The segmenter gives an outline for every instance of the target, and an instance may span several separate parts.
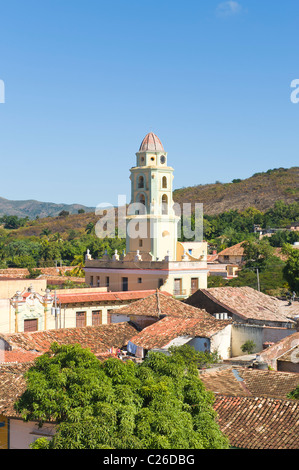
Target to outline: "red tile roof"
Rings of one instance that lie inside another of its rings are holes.
[[[244,248],[243,246],[244,242],[242,242],[227,248],[218,253],[218,256],[232,256],[230,255],[237,256],[243,256],[244,252]]]
[[[174,317],[168,316],[142,330],[141,332],[131,338],[130,341],[137,346],[140,346],[148,350],[154,348],[162,348],[166,346],[174,339],[181,336],[198,337],[209,338],[232,323],[229,321],[222,321],[216,320],[212,317],[207,319],[195,318],[184,318],[173,316]]]
[[[39,356],[41,353],[29,351],[24,351],[20,349],[9,351],[4,351],[3,354],[0,354],[0,364],[9,363],[16,363],[20,364],[24,363],[33,362],[35,358]]]
[[[299,449],[299,400],[282,400],[270,398],[232,396],[217,396],[215,401],[214,408],[218,415],[218,420],[221,430],[228,438],[232,447],[244,449]]]
[[[0,365],[0,414],[11,417],[18,416],[13,407],[15,402],[26,389],[26,383],[24,378],[24,374],[30,366],[29,362],[28,364]]]
[[[243,319],[248,319],[286,323],[291,323],[291,321],[287,315],[287,309],[282,301],[251,288],[246,286],[244,287],[224,287],[201,289],[184,301],[189,305],[193,305],[199,308],[203,305],[202,294],[219,306]]]
[[[136,334],[137,329],[127,322],[107,325],[81,327],[83,328],[68,328],[64,329],[40,331],[28,333],[20,333],[1,336],[10,346],[13,350],[16,349],[26,351],[47,352],[54,341],[60,344],[79,344],[84,348],[89,348],[95,354],[106,354],[112,348],[119,348],[126,345],[128,340]]]
[[[138,299],[142,299],[156,292],[153,290],[146,290],[144,291],[139,291],[117,292],[82,292],[74,294],[75,293],[65,293],[61,294],[59,293],[58,297],[59,301],[62,305],[67,304],[76,303],[99,302],[105,302],[128,301],[133,301]]]
[[[200,377],[207,389],[218,395],[239,396],[271,397],[272,398],[286,399],[288,394],[295,389],[299,384],[299,374],[295,373],[281,372],[266,370],[251,369],[247,368],[230,366],[221,370],[217,370],[209,369],[201,373]]]
[[[170,294],[159,291],[141,300],[134,302],[127,306],[117,310],[117,314],[122,314],[128,316],[148,316],[158,318],[162,316],[177,316],[185,318],[193,318],[210,319],[211,315],[202,309],[191,306],[173,298]]]

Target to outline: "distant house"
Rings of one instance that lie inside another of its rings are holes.
[[[217,352],[223,360],[230,356],[231,332],[231,321],[218,321],[211,317],[208,319],[203,319],[199,317],[189,318],[185,318],[173,316],[168,316],[147,327],[130,339],[127,347],[128,351],[142,358],[145,357],[148,351],[159,349],[167,352],[171,346],[180,346],[186,344],[195,348],[195,350],[205,352]]]
[[[272,297],[247,286],[243,287],[232,287],[222,287],[205,289],[201,289],[184,301],[187,304],[199,308],[204,309],[212,315],[225,312],[235,321],[257,325],[286,328],[295,328],[296,323],[293,318],[289,316],[287,302],[281,301],[274,297]],[[292,317],[296,314],[292,309]],[[299,304],[298,306],[298,314],[299,312]]]
[[[219,263],[226,264],[241,266],[244,261],[244,241],[233,246],[227,248],[218,253],[218,259]]]
[[[171,295],[164,292],[156,291],[155,293],[148,296],[143,299],[134,302],[127,306],[115,311],[111,318],[112,322],[123,321],[130,321],[138,327],[142,329],[158,321],[166,316],[179,317],[183,320],[187,318],[209,319],[212,317],[205,310],[188,305],[172,297]]]
[[[201,289],[184,301],[186,303],[195,307],[203,309],[216,317],[220,318],[226,315],[233,320],[232,335],[232,357],[242,355],[242,345],[249,339],[255,343],[256,347],[254,352],[258,352],[262,350],[265,343],[270,342],[274,343],[292,334],[296,331],[296,324],[295,317],[299,312],[299,304],[295,303],[289,307],[288,302],[269,296],[249,287],[218,287],[220,288]]]
[[[52,329],[94,326],[111,323],[111,318],[112,312],[137,300],[146,297],[156,291],[154,290],[144,290],[125,292],[108,292],[106,288],[89,288],[67,289],[56,290],[55,292],[45,289],[42,293],[35,290],[33,286],[28,287],[30,288],[15,292],[15,295],[9,299],[0,300],[0,307],[1,319],[0,332],[5,333],[14,333],[40,331]]]
[[[287,230],[295,231],[299,231],[299,221],[294,223],[293,223],[285,228],[289,229]]]
[[[25,354],[31,353],[33,358],[48,351],[52,343],[56,342],[61,345],[68,344],[79,344],[84,348],[88,348],[98,357],[106,356],[115,351],[125,346],[130,338],[137,333],[137,328],[127,322],[123,323],[77,328],[71,328],[25,333],[0,335],[0,363],[12,362],[12,358],[17,357],[14,355],[19,354],[21,361]]]

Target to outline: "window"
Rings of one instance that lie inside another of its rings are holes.
[[[229,261],[229,256],[228,255],[224,255],[224,259],[225,261]]]
[[[98,326],[102,324],[102,312],[101,310],[97,310],[92,312],[92,326]]]
[[[31,332],[38,331],[38,319],[31,319],[27,320],[24,320],[24,332]]]
[[[86,312],[76,312],[76,327],[80,328],[81,327],[85,327],[86,325]]]
[[[101,277],[97,276],[97,287],[100,287],[100,278]]]
[[[197,293],[198,287],[198,278],[191,278],[191,294],[195,293],[196,291]]]
[[[91,276],[90,279],[90,286],[93,286],[93,276]]]
[[[144,188],[144,178],[143,176],[139,176],[138,181],[138,187],[139,189]]]
[[[106,287],[109,287],[110,283],[110,278],[108,277],[106,277]]]
[[[174,279],[174,295],[182,295],[182,279],[180,278],[178,279]]]
[[[139,241],[139,247],[142,247],[143,245],[143,241],[141,238]]]
[[[165,188],[166,190],[167,186],[167,179],[165,175],[162,179],[162,188]]]
[[[112,320],[111,318],[113,313],[113,309],[108,309],[107,312],[107,324],[111,324]]]
[[[128,291],[128,279],[127,277],[123,277],[122,280],[122,291]]]
[[[168,199],[167,195],[164,194],[162,197],[162,215],[167,215],[168,213]]]
[[[158,281],[158,288],[162,287],[164,283],[164,281],[161,277]]]
[[[142,278],[138,278],[138,284],[141,284],[142,282]]]

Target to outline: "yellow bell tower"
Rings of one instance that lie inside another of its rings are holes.
[[[137,159],[136,166],[131,169],[131,201],[128,212],[127,221],[127,233],[126,237],[127,241],[127,254],[136,254],[144,260],[162,261],[163,259],[176,260],[177,234],[177,228],[180,218],[175,215],[173,208],[172,188],[173,178],[173,168],[167,165],[167,155],[159,138],[154,133],[150,133],[143,139],[139,150],[136,154]]]

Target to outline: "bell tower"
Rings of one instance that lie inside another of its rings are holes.
[[[180,218],[174,214],[173,205],[172,191],[173,181],[173,168],[168,166],[167,161],[167,155],[159,138],[153,133],[149,133],[143,140],[136,155],[137,158],[135,167],[131,168],[131,201],[127,219],[127,253],[134,253],[139,252],[139,256],[144,260],[163,261],[167,256],[171,260],[176,260],[177,230],[177,226]]]

